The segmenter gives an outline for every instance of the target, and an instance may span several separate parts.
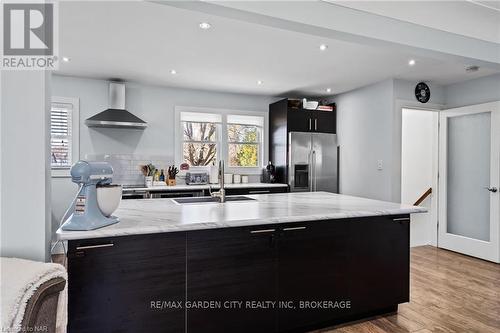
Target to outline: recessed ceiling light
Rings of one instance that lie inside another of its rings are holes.
[[[326,91],[328,93],[332,92],[331,91],[331,88],[327,88]]]
[[[71,59],[68,57],[62,57],[62,60],[65,62],[69,62]]]
[[[417,63],[416,62],[414,59],[410,59],[408,63],[410,67],[411,66],[413,66]]]
[[[175,69],[171,69],[170,72],[170,74],[174,75],[177,74],[176,70]]]
[[[258,85],[262,85],[263,83],[263,81],[259,80],[257,82]]]
[[[207,30],[211,28],[211,24],[207,22],[201,22],[199,25],[200,28],[204,30]]]
[[[329,46],[325,44],[321,44],[319,47],[319,48],[321,51],[325,51],[328,47]]]

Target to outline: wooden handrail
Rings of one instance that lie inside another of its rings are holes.
[[[417,199],[413,205],[415,206],[419,206],[432,192],[432,188],[430,188],[425,192]]]

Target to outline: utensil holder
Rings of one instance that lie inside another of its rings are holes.
[[[153,187],[153,176],[145,176],[145,186],[149,188],[149,187]]]
[[[176,179],[167,179],[167,186],[175,186],[176,184]]]

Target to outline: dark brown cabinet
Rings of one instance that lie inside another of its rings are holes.
[[[296,131],[301,132],[308,132],[331,133],[336,133],[335,124],[335,112],[331,111],[315,111],[296,109],[288,109],[288,132]]]
[[[275,332],[275,317],[273,311],[246,308],[246,301],[275,300],[275,239],[273,226],[264,226],[249,228],[234,228],[189,232],[187,242],[187,302],[215,301],[220,307],[198,309],[192,308],[187,310],[187,332],[195,333],[200,332]],[[226,301],[244,302],[233,304],[235,308],[227,308]]]
[[[356,291],[352,296],[353,305],[360,312],[370,312],[382,308],[388,308],[396,304],[409,302],[409,217],[397,217],[376,217],[370,218],[370,223],[363,223],[363,220],[354,220],[351,227],[357,232],[352,245],[352,261],[358,263],[352,277],[352,284],[356,286]]]
[[[68,332],[265,332],[302,332],[397,310],[397,304],[409,301],[409,215],[355,218],[215,229],[75,241],[69,241],[68,264],[69,284],[69,309]],[[182,302],[182,308],[163,307],[163,301]]]
[[[288,132],[294,131],[303,132],[310,132],[314,130],[313,111],[300,110],[290,109],[287,113],[287,118],[288,124],[287,126]]]
[[[285,187],[267,187],[245,188],[234,188],[226,189],[226,195],[248,195],[263,194],[282,193],[286,193],[288,192],[288,188],[287,186]]]
[[[292,224],[282,227],[278,241],[278,299],[283,302],[294,301],[295,309],[278,309],[278,327],[280,332],[311,329],[349,316],[352,310],[346,305],[352,294],[352,286],[350,280],[353,270],[351,257],[353,244],[350,220],[340,220],[338,221],[330,221]],[[317,307],[319,305],[324,306],[323,310]]]
[[[184,309],[162,308],[164,304],[156,302],[170,301],[174,302],[183,301],[185,296],[185,249],[186,235],[182,232],[176,233],[116,237],[108,239],[94,239],[78,241],[69,241],[68,258],[68,333],[81,332],[169,332],[176,333],[184,331]]]
[[[315,132],[328,133],[336,134],[336,120],[334,111],[314,111],[314,115],[313,126]]]

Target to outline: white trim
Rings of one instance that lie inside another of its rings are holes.
[[[79,102],[79,98],[75,97],[70,97],[52,96],[51,103],[69,104],[73,105],[72,114],[72,151],[71,149],[72,163],[77,162],[80,158],[80,121]],[[70,177],[70,168],[51,168],[51,178],[65,178]]]
[[[431,185],[432,189],[432,193],[430,196],[431,203],[430,207],[430,225],[426,226],[427,236],[427,244],[437,246],[438,242],[438,213],[439,209],[438,206],[439,202],[438,198],[439,188],[438,176],[439,156],[439,114],[440,110],[424,109],[418,109],[410,107],[401,107],[401,113],[405,110],[421,110],[425,112],[433,112],[433,119],[432,158],[432,181]],[[401,184],[403,183],[401,174]],[[403,162],[401,158],[401,165]]]
[[[262,130],[261,156],[259,156],[259,167],[230,167],[228,163],[226,163],[226,171],[237,174],[248,175],[259,175],[262,173],[262,169],[267,162],[269,156],[268,147],[269,138],[268,129],[268,112],[261,111],[228,109],[218,108],[199,107],[179,106],[175,106],[174,129],[174,156],[176,165],[182,163],[182,152],[180,148],[182,140],[182,132],[180,126],[180,112],[187,112],[214,113],[222,115],[222,122],[220,130],[218,131],[219,135],[218,139],[219,145],[217,154],[217,158],[219,161],[223,155],[227,161],[228,153],[227,141],[227,115],[245,115],[250,116],[263,117],[264,119]],[[206,170],[208,166],[206,167],[190,167],[194,170]]]
[[[444,108],[444,104],[430,103],[423,103],[413,100],[396,99],[394,103],[394,108],[395,112],[394,117],[395,126],[394,128],[393,167],[393,201],[400,202],[401,198],[401,184],[402,148],[402,113],[405,108],[409,109],[439,112]],[[437,208],[431,211],[431,218],[432,224],[430,227],[432,231],[430,235],[430,245],[437,246],[438,244],[438,218],[439,202],[438,198],[439,188],[438,178],[439,158],[439,137],[438,132],[439,124],[439,120],[437,121],[435,132],[435,145],[438,149],[434,152],[433,179],[433,192],[431,196],[431,207],[435,207]]]

